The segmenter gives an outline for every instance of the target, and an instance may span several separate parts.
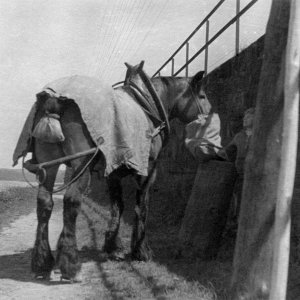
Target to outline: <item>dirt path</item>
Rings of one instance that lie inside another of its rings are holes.
[[[82,283],[71,284],[60,281],[60,275],[53,273],[50,281],[38,281],[32,278],[30,271],[30,252],[34,241],[37,222],[35,210],[36,198],[19,191],[25,200],[10,204],[0,217],[0,299],[74,299],[161,299],[204,299],[208,300],[215,299],[214,292],[195,282],[189,282],[183,277],[169,270],[167,266],[158,262],[150,262],[146,263],[129,261],[117,262],[108,260],[101,252],[101,248],[108,215],[108,211],[99,207],[91,202],[85,201],[77,223],[78,246],[82,263],[81,275]],[[49,224],[50,228],[50,248],[55,249],[57,239],[62,227],[62,196],[55,196],[55,204],[53,213]],[[130,232],[130,226],[123,223],[121,234],[127,248],[129,246]],[[0,191],[17,184],[9,182],[0,182]]]

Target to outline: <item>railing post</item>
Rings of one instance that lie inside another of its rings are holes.
[[[172,58],[172,63],[171,76],[175,75],[174,74],[174,58]]]
[[[186,77],[188,77],[188,67],[189,53],[189,42],[187,42],[186,45],[186,65],[187,63],[186,68]]]
[[[205,65],[204,67],[205,75],[207,75],[208,69],[208,46],[207,44],[209,40],[209,20],[207,20],[206,25],[206,42],[205,42],[207,46],[206,45],[205,52]]]
[[[240,27],[240,18],[237,18],[236,23],[236,37],[235,54],[238,55],[239,51],[239,43]],[[236,0],[236,14],[237,16],[240,12],[240,0]]]

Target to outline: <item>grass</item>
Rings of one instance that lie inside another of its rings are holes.
[[[156,197],[150,204],[150,214],[147,226],[147,233],[151,247],[154,253],[154,261],[146,262],[134,262],[128,261],[116,262],[103,260],[97,263],[99,268],[105,275],[105,280],[108,286],[114,291],[116,299],[159,299],[193,299],[212,300],[219,299],[223,300],[230,299],[228,292],[229,281],[231,274],[231,261],[221,259],[206,262],[194,257],[187,257],[175,260],[174,254],[180,222],[177,221],[182,213],[178,210],[170,213],[169,203],[155,203],[161,200]],[[96,199],[94,194],[92,198],[85,197],[82,208],[84,218],[89,224],[93,238],[86,235],[78,237],[85,246],[84,251],[100,251],[104,241],[104,235],[109,217],[108,203],[105,194],[98,193]],[[124,215],[120,230],[120,235],[126,252],[130,252],[130,243],[133,214],[133,191],[128,187],[123,191],[126,201]]]
[[[8,225],[12,221],[18,218],[19,216],[27,214],[31,212],[35,209],[36,197],[36,190],[26,187],[27,188],[21,187],[6,187],[2,185],[0,180],[0,227]]]
[[[9,187],[9,188],[1,190],[0,191],[0,198],[1,212],[8,208],[11,208],[12,206],[20,204],[20,202],[24,202],[29,198],[35,198],[36,196],[36,191],[30,188],[18,187]]]
[[[85,196],[81,211],[77,224],[77,237],[81,260],[85,265],[83,269],[86,277],[83,288],[95,291],[99,289],[104,290],[108,299],[157,299],[161,300],[170,299],[200,299],[204,300],[229,299],[227,293],[228,280],[230,276],[230,261],[218,261],[204,262],[192,257],[179,259],[175,259],[173,255],[178,230],[177,213],[172,217],[166,218],[166,213],[169,209],[168,205],[160,207],[152,201],[148,229],[148,237],[155,256],[151,262],[138,262],[127,260],[118,262],[104,259],[101,250],[109,216],[108,203],[104,201],[106,196],[102,195],[104,199],[102,204]],[[36,190],[28,188],[14,187],[0,191],[1,218],[0,225],[5,218],[16,218],[21,215],[34,211],[36,200]],[[128,190],[125,194],[127,200],[125,213],[120,232],[126,251],[129,251],[133,216],[132,212],[133,204],[131,200],[132,191]],[[92,264],[94,269],[91,269]]]
[[[81,260],[83,264],[83,271],[85,278],[82,288],[87,290],[87,299],[98,299],[97,296],[91,296],[100,292],[108,299],[156,299],[160,300],[175,299],[230,300],[228,287],[231,275],[232,246],[228,240],[223,246],[216,260],[208,261],[203,261],[195,257],[174,258],[173,252],[176,245],[176,239],[180,224],[176,222],[179,212],[175,212],[173,217],[166,217],[169,207],[157,205],[158,197],[152,200],[147,234],[154,254],[154,259],[149,262],[139,262],[127,260],[118,262],[106,259],[101,250],[104,240],[104,235],[109,217],[109,211],[106,196],[102,195],[103,204],[85,196],[81,211],[77,224],[77,234]],[[36,191],[29,188],[17,187],[13,187],[0,190],[0,227],[23,215],[34,211],[36,207]],[[124,218],[120,232],[126,250],[129,252],[132,224],[132,205],[130,198],[131,192],[125,191],[127,202]],[[299,265],[291,264],[290,273],[288,299],[300,299],[298,280],[300,270]]]

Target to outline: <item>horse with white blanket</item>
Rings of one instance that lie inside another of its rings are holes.
[[[176,118],[187,124],[197,119],[199,115],[209,117],[213,112],[210,104],[201,87],[202,72],[191,78],[160,77],[149,79],[143,71],[141,65],[134,67],[129,66],[125,84],[115,90],[96,79],[82,76],[73,76],[60,79],[49,84],[39,93],[26,121],[13,157],[14,164],[28,152],[32,152],[32,159],[26,166],[33,171],[37,171],[33,166],[53,160],[57,163],[48,167],[47,174],[40,183],[37,198],[37,212],[38,222],[36,239],[32,254],[32,271],[39,277],[47,277],[55,264],[48,241],[48,224],[53,207],[52,193],[56,175],[59,167],[59,162],[63,162],[72,168],[72,178],[78,178],[69,185],[64,196],[63,228],[58,241],[56,263],[65,279],[75,280],[80,268],[76,240],[76,219],[80,208],[81,196],[89,184],[91,171],[99,161],[103,160],[105,167],[104,173],[106,177],[111,201],[111,217],[105,237],[104,252],[117,255],[123,249],[118,235],[123,206],[121,182],[122,178],[128,175],[134,176],[137,184],[135,216],[131,245],[131,258],[144,261],[151,257],[151,251],[148,245],[145,232],[149,199],[149,189],[155,180],[157,159],[169,133],[169,119]],[[51,139],[44,134],[45,122],[53,129],[53,135]],[[93,154],[77,157],[76,154],[96,147],[97,151]],[[71,161],[60,160],[70,155],[75,155]],[[144,99],[144,103],[139,103],[138,98]],[[157,107],[157,100],[162,104]]]

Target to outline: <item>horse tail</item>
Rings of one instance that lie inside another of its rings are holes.
[[[60,99],[56,97],[50,95],[44,91],[38,94],[37,95],[37,100],[38,110],[42,110],[40,111],[45,114],[45,113],[56,114],[60,116],[62,114],[63,106],[62,101],[58,100]]]

